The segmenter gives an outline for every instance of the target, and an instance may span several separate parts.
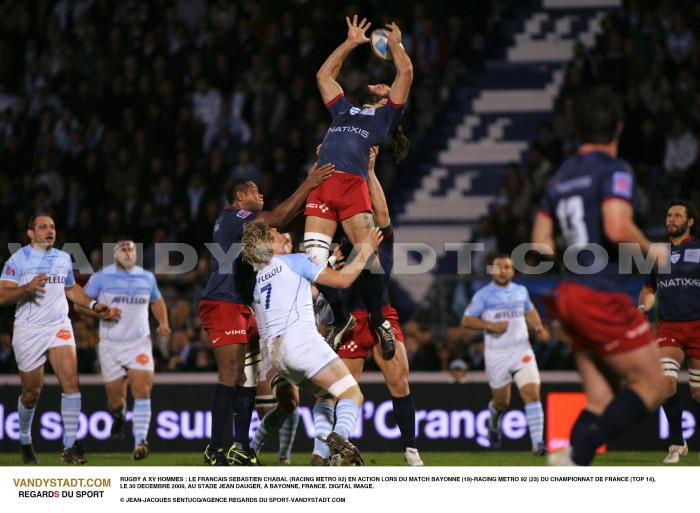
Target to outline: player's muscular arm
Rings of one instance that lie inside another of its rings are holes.
[[[666,265],[670,251],[668,244],[658,243],[651,243],[644,235],[634,222],[632,206],[625,200],[612,198],[604,202],[601,208],[602,212],[604,233],[609,240],[614,243],[627,243],[638,244],[644,254],[650,253],[660,265]]]
[[[390,223],[390,219],[388,206],[383,189],[375,173],[375,167],[376,159],[379,150],[377,146],[373,146],[370,151],[370,161],[368,171],[368,186],[372,203],[373,215],[375,220],[375,224],[380,227],[387,227]]]
[[[6,280],[0,280],[0,305],[10,305],[18,302],[34,294],[39,294],[43,293],[45,284],[48,279],[48,275],[44,274],[39,274],[32,279],[29,283],[21,286],[14,281]]]
[[[536,216],[532,231],[532,242],[535,244],[542,244],[548,248],[549,248],[550,255],[554,255],[555,249],[555,245],[553,235],[553,223],[550,217],[539,211]]]
[[[170,335],[171,331],[170,329],[166,304],[163,298],[158,299],[158,300],[151,302],[151,310],[154,316],[159,324],[157,331],[160,335],[166,336]]]
[[[641,289],[638,300],[638,309],[643,312],[647,312],[652,309],[655,303],[656,299],[656,295],[654,291],[650,286],[646,285]]]
[[[402,104],[406,103],[412,82],[413,78],[413,67],[410,58],[401,44],[401,32],[397,24],[392,22],[386,25],[388,33],[388,43],[397,71],[396,76],[392,85],[389,97],[392,103],[397,104]]]
[[[86,294],[81,286],[77,284],[65,288],[66,297],[75,305],[80,305],[93,310],[99,315],[103,315],[109,313],[109,306],[101,303],[96,303],[93,308],[91,308],[93,300],[90,296]]]
[[[539,314],[536,308],[533,307],[530,311],[526,313],[525,318],[528,328],[535,332],[536,338],[540,341],[544,341],[549,340],[549,333],[543,325]]]
[[[377,228],[373,228],[368,234],[366,238],[357,245],[358,251],[354,259],[340,270],[325,268],[316,279],[316,283],[335,288],[346,288],[350,286],[360,274],[364,268],[369,258],[371,258],[377,250],[383,238],[381,231]]]
[[[303,208],[307,197],[310,191],[318,186],[334,172],[334,164],[326,164],[319,167],[314,163],[303,183],[299,186],[291,196],[279,204],[271,211],[262,211],[257,214],[257,220],[263,220],[271,227],[281,229],[286,227],[300,212]]]
[[[502,333],[506,331],[508,325],[507,321],[492,322],[484,320],[474,316],[465,315],[462,319],[461,325],[467,329],[476,330],[484,330],[496,333]]]
[[[345,18],[348,29],[347,39],[333,51],[319,69],[316,75],[317,82],[324,104],[343,93],[342,87],[335,81],[344,61],[354,48],[369,41],[365,34],[366,30],[372,25],[363,18],[358,25],[356,14],[352,21],[347,17]]]

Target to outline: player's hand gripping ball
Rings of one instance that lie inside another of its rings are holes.
[[[375,56],[384,62],[388,63],[394,61],[388,43],[388,32],[384,29],[375,29],[370,36],[370,46]]]

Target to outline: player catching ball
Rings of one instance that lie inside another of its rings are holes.
[[[408,140],[397,131],[413,78],[412,64],[401,43],[401,31],[395,23],[388,24],[388,43],[396,68],[395,78],[391,86],[384,84],[368,85],[366,91],[371,98],[361,106],[354,106],[346,99],[342,88],[336,79],[344,61],[355,48],[370,41],[365,34],[371,24],[363,18],[359,23],[355,15],[352,20],[346,18],[348,31],[346,40],[327,58],[316,75],[319,91],[332,117],[332,123],[323,140],[319,158],[319,165],[330,163],[336,167],[333,175],[308,196],[305,211],[306,219],[304,239],[305,252],[322,264],[328,260],[332,238],[339,222],[353,245],[363,240],[374,226],[372,215],[372,205],[367,183],[370,148],[393,137],[396,159],[402,158],[408,151]],[[380,340],[383,358],[392,359],[396,343],[390,322],[383,316],[381,300],[385,285],[379,261],[374,257],[369,264],[373,273],[364,283],[372,300],[367,307],[370,313],[370,324]],[[335,323],[327,339],[337,347],[345,334],[356,324],[337,292],[323,287],[322,291],[334,311]]]

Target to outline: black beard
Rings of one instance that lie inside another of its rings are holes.
[[[360,105],[370,105],[376,103],[382,98],[372,93],[366,88],[362,88],[358,94],[358,101]]]
[[[674,238],[678,237],[684,234],[688,229],[688,224],[687,222],[685,223],[674,230],[673,228],[667,228],[667,230],[669,237]]]

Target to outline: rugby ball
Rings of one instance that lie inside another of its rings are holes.
[[[384,29],[375,29],[370,36],[370,45],[373,52],[376,57],[385,62],[392,62],[393,58],[388,43],[388,31]]]

